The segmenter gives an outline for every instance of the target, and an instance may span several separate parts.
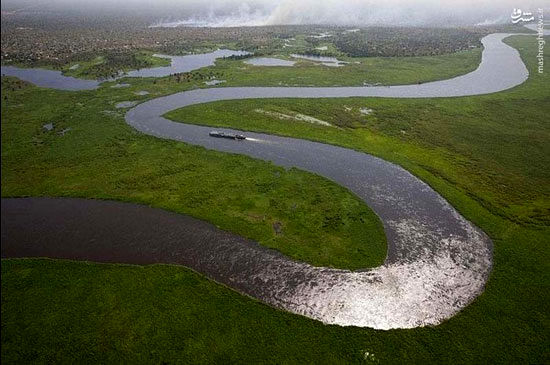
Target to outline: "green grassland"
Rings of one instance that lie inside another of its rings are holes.
[[[268,57],[298,61],[293,67],[277,66],[256,66],[247,64],[240,60],[218,60],[216,70],[226,82],[223,86],[343,86],[361,86],[365,84],[375,84],[379,83],[385,85],[412,84],[451,78],[475,70],[481,59],[481,50],[478,48],[446,55],[418,57],[338,57],[339,60],[351,63],[341,67],[324,66],[314,62],[294,59],[287,55],[277,54]]]
[[[545,167],[550,165],[550,129],[545,117],[550,109],[549,88],[545,86],[545,76],[537,74],[525,85],[518,87],[512,92],[477,97],[430,99],[352,98],[330,99],[285,99],[225,101],[193,106],[169,112],[166,117],[192,123],[269,133],[315,140],[363,151],[397,162],[412,171],[426,170],[420,174],[432,173],[474,198],[492,211],[509,219],[534,224],[550,224],[550,173]],[[308,115],[331,123],[333,128],[290,119],[277,119],[275,113],[291,116],[298,113]],[[361,113],[362,108],[372,110],[366,115]],[[524,44],[518,39],[513,45]]]
[[[546,116],[550,110],[550,91],[547,74],[536,74],[536,44],[533,37],[512,37],[507,42],[518,49],[531,72],[528,82],[511,90],[487,96],[422,100],[356,99],[234,101],[198,105],[169,113],[170,117],[196,123],[270,132],[323,141],[365,151],[401,165],[431,185],[463,214],[490,235],[495,244],[493,271],[485,293],[458,315],[436,327],[387,331],[327,325],[268,307],[182,267],[164,265],[138,266],[97,264],[41,259],[2,260],[2,360],[10,362],[156,362],[249,363],[258,361],[279,363],[422,362],[458,363],[544,363],[550,360],[548,303],[550,282],[549,227],[549,127]],[[319,177],[292,169],[286,170],[241,156],[228,155],[141,135],[124,124],[123,113],[112,106],[118,101],[144,99],[202,85],[196,81],[182,84],[168,78],[160,80],[131,80],[131,87],[123,89],[102,88],[93,92],[70,93],[34,88],[8,78],[3,81],[2,122],[2,196],[78,196],[133,201],[197,216],[304,260],[343,267],[379,262],[384,246],[379,223],[364,205],[343,189]],[[333,123],[333,128],[274,118],[254,110],[259,109],[287,114],[302,113]],[[286,252],[308,235],[318,235],[318,246],[301,246],[299,252]],[[338,214],[344,226],[323,228],[323,218]],[[276,237],[271,225],[275,220],[283,222],[283,237]],[[53,132],[45,132],[41,125],[52,121],[56,126]],[[329,237],[332,252],[317,253],[327,245],[325,237]],[[144,98],[132,94],[141,89],[152,93]],[[369,116],[361,115],[360,107],[374,110]],[[73,128],[62,137],[56,132],[67,127]],[[283,205],[271,204],[270,199],[282,199]],[[239,175],[226,166],[240,166]],[[299,215],[288,209],[296,204]],[[367,252],[356,251],[364,244]]]
[[[226,58],[218,59],[214,66],[204,68],[190,72],[171,76],[168,80],[184,85],[200,80],[205,81],[214,78],[225,81],[221,87],[236,86],[362,86],[366,84],[381,84],[385,85],[406,84],[413,84],[450,78],[467,73],[476,69],[481,59],[481,50],[478,48],[446,55],[419,57],[365,57],[359,58],[341,57],[337,59],[350,63],[342,67],[330,67],[306,60],[299,60],[284,54],[277,54],[272,57],[297,61],[294,66],[256,66],[247,64],[246,60]],[[156,82],[166,82],[166,80]]]
[[[435,56],[411,57],[349,57],[341,56],[337,59],[350,63],[342,67],[329,67],[310,61],[293,59],[287,51],[267,56],[298,61],[293,67],[270,67],[249,65],[242,60],[218,59],[215,66],[200,69],[182,75],[203,75],[209,72],[226,81],[222,86],[359,86],[378,83],[386,85],[405,84],[412,84],[451,78],[475,70],[481,59],[481,49],[475,48],[470,50]],[[38,65],[42,67],[62,71],[64,75],[87,79],[106,78],[117,75],[119,71],[127,72],[133,69],[166,66],[170,64],[170,60],[153,56],[153,52],[143,50],[134,52],[111,52],[104,55],[96,55],[69,62],[62,66]],[[199,49],[205,52],[217,49],[213,44],[211,49]]]
[[[207,80],[210,76],[224,81],[222,87],[235,86],[362,86],[366,84],[381,84],[385,85],[408,84],[413,84],[452,78],[475,70],[481,61],[481,49],[475,48],[470,50],[435,56],[411,57],[338,57],[339,60],[349,63],[341,67],[324,66],[316,62],[292,58],[288,53],[277,53],[265,56],[296,61],[295,66],[256,66],[247,64],[245,60],[226,58],[218,59],[213,66],[171,77],[184,84],[198,80]]]
[[[293,169],[288,170],[242,156],[225,154],[142,135],[125,124],[122,113],[112,106],[123,97],[135,98],[130,89],[102,89],[97,92],[76,93],[45,90],[29,87],[13,93],[6,82],[3,90],[7,96],[2,105],[2,196],[74,196],[132,201],[155,206],[195,216],[279,250],[292,257],[320,266],[330,266],[353,269],[376,266],[382,263],[386,254],[386,242],[381,222],[371,210],[345,189],[320,177]],[[49,132],[41,126],[52,122],[55,128]],[[282,233],[275,232],[273,224],[282,225]],[[117,95],[118,100],[110,101],[108,95]],[[72,129],[63,135],[58,134],[68,128]]]
[[[336,56],[341,57],[346,55],[335,46],[333,37],[329,37],[313,41],[312,34],[298,34],[293,37],[281,39],[274,39],[271,43],[259,48],[255,50],[255,53],[259,55],[272,56],[278,54],[285,56],[289,56],[292,54],[310,54],[314,52],[324,56]],[[322,47],[327,46],[327,50],[318,50],[317,47]]]

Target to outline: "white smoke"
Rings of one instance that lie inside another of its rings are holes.
[[[258,9],[252,9],[247,3],[243,3],[238,6],[236,11],[221,15],[216,14],[215,10],[211,8],[206,16],[191,17],[181,20],[161,20],[151,25],[150,28],[163,27],[191,26],[198,27],[228,27],[251,26],[259,26],[268,24],[269,15],[265,14],[265,11]]]
[[[20,10],[24,8],[76,10],[92,14],[94,10],[108,13],[145,15],[150,19],[163,19],[155,22],[152,26],[172,27],[180,25],[218,27],[293,24],[313,24],[354,26],[385,25],[442,26],[509,23],[512,10],[516,8],[535,13],[538,7],[545,8],[545,13],[550,13],[549,0],[543,0],[127,0],[121,1],[101,0],[1,0],[2,10]]]
[[[536,11],[537,7],[543,7],[542,0],[394,0],[276,0],[269,2],[262,0],[249,0],[239,6],[237,0],[223,0],[209,3],[210,10],[207,15],[196,15],[176,20],[160,21],[152,25],[156,27],[193,26],[220,27],[292,24],[314,24],[364,26],[369,25],[414,26],[445,25],[487,25],[507,23],[514,8],[520,7],[527,11]],[[234,10],[227,10],[230,3]]]

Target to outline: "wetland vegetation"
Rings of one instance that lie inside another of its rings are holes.
[[[546,244],[550,231],[549,126],[546,122],[550,97],[547,76],[536,73],[536,43],[525,37],[514,37],[506,41],[519,50],[531,73],[528,82],[510,91],[485,96],[418,100],[363,99],[230,101],[199,105],[172,112],[169,117],[187,122],[267,132],[311,139],[358,149],[399,164],[431,185],[465,216],[489,234],[495,243],[495,266],[486,292],[460,314],[437,327],[408,330],[380,331],[364,328],[330,326],[268,307],[184,268],[166,265],[138,266],[100,264],[41,259],[2,259],[2,360],[12,363],[27,361],[120,362],[256,362],[268,359],[274,362],[391,362],[398,358],[410,362],[546,362],[548,355],[547,313],[550,253]],[[131,201],[193,215],[282,251],[295,258],[320,265],[353,268],[378,265],[385,256],[385,240],[381,226],[371,210],[344,189],[317,176],[293,169],[287,170],[241,156],[224,154],[139,134],[124,123],[123,111],[115,108],[118,102],[143,100],[204,85],[205,77],[190,77],[184,82],[172,76],[160,79],[127,79],[128,88],[111,88],[111,82],[97,90],[74,93],[37,88],[11,78],[2,78],[2,196],[70,196]],[[215,67],[195,72],[225,78],[228,85],[272,85],[283,77],[279,69],[268,73],[243,70],[239,76],[231,68],[242,67],[242,60],[222,60]],[[422,81],[467,72],[479,59],[479,49],[458,53],[467,57],[446,68],[427,57]],[[413,83],[419,80],[406,60],[397,60],[391,73],[364,77],[370,82]],[[277,118],[277,114],[303,114],[329,122],[329,126]],[[289,82],[321,84],[327,75],[313,70],[309,79]],[[345,79],[343,73],[328,82],[352,85],[353,75]],[[347,69],[330,67],[330,73]]]

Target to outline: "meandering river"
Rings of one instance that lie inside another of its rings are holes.
[[[237,236],[231,238],[230,243],[204,228],[204,239],[187,242],[181,252],[195,252],[190,257],[174,251],[167,262],[184,264],[216,280],[274,306],[331,324],[371,327],[379,329],[406,328],[438,324],[456,314],[482,293],[491,269],[492,257],[492,243],[486,235],[463,217],[434,190],[401,167],[367,154],[331,145],[258,133],[246,133],[249,139],[242,141],[211,138],[208,134],[212,128],[170,121],[162,116],[168,111],[185,106],[221,100],[282,97],[311,98],[364,96],[405,98],[432,97],[450,97],[493,93],[511,88],[524,82],[529,75],[517,51],[501,42],[508,34],[492,34],[482,39],[484,47],[482,61],[477,70],[452,79],[422,84],[384,87],[255,87],[197,89],[150,100],[138,105],[127,112],[125,122],[141,132],[161,138],[176,140],[220,151],[242,154],[286,167],[295,167],[321,175],[349,189],[373,209],[383,223],[388,243],[388,255],[384,264],[377,268],[355,272],[317,267],[296,261]],[[37,199],[35,219],[45,207]],[[26,203],[31,212],[34,204]]]

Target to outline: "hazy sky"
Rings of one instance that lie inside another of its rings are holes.
[[[509,22],[511,13],[514,8],[520,8],[526,11],[536,11],[537,7],[546,7],[550,19],[550,1],[546,0],[128,0],[124,1],[109,0],[2,0],[2,10],[18,8],[57,10],[64,8],[74,10],[94,9],[101,10],[132,10],[157,18],[158,23],[180,22],[216,26],[263,25],[274,24],[325,24],[348,25],[431,25],[486,24]]]

